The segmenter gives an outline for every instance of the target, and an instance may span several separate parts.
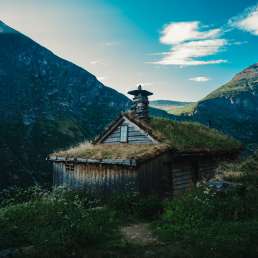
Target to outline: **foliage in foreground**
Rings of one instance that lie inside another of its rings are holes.
[[[201,186],[177,199],[167,201],[164,213],[161,220],[156,226],[155,230],[163,241],[179,246],[179,250],[183,250],[184,257],[196,257],[200,258],[213,257],[219,258],[226,257],[238,258],[247,257],[258,257],[258,194],[258,156],[254,156],[234,166],[232,171],[232,165],[224,167],[224,176],[238,183],[221,192],[217,192],[205,186]],[[237,176],[234,176],[234,170]]]
[[[156,219],[158,219],[163,210],[163,203],[161,199],[156,195],[152,195],[142,196],[135,192],[125,192],[123,193],[115,194],[111,196],[111,197],[108,201],[108,205],[112,210],[116,211],[117,216],[121,218],[127,218],[122,221],[139,220],[145,220],[150,221]]]
[[[44,193],[40,197],[18,204],[10,204],[0,209],[0,250],[11,248],[26,248],[32,246],[36,257],[65,257],[71,255],[72,253],[77,254],[79,250],[100,245],[106,241],[114,238],[117,228],[113,212],[104,208],[92,208],[92,201],[83,201],[75,193],[62,189],[58,189],[51,193]]]
[[[95,252],[98,250],[105,252],[115,247],[123,249],[124,243],[119,236],[119,228],[121,224],[139,220],[151,220],[158,217],[162,210],[162,203],[157,196],[141,196],[135,192],[125,192],[111,195],[108,199],[97,197],[85,191],[74,191],[63,188],[58,188],[50,192],[37,187],[27,189],[13,188],[1,192],[0,197],[0,250],[15,249],[25,250],[29,248],[29,254],[36,257],[64,257],[73,255],[80,257],[90,252]],[[31,251],[29,247],[33,247]]]

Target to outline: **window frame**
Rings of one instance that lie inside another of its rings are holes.
[[[122,125],[120,128],[120,142],[123,143],[127,143],[128,141],[128,125]]]

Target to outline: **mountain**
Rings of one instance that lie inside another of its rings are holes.
[[[0,188],[13,185],[26,185],[34,183],[52,183],[52,169],[46,160],[46,156],[56,150],[64,148],[93,138],[122,111],[129,108],[131,101],[125,96],[99,82],[94,75],[70,62],[59,57],[24,35],[16,31],[0,21]],[[172,116],[161,110],[153,108],[149,112],[155,116],[171,118]]]
[[[93,137],[102,130],[104,126],[116,117],[122,110],[126,110],[131,102],[128,98],[98,81],[95,76],[81,68],[55,55],[29,38],[0,22],[0,187],[16,184],[20,185],[35,182],[44,182],[51,177],[51,169],[45,159],[47,154],[54,150],[74,144]]]
[[[175,101],[173,100],[152,100],[154,101],[150,101],[150,106],[166,111],[172,114],[178,114],[178,110],[182,110],[186,107],[194,103],[192,102]]]
[[[250,151],[258,148],[258,62],[245,69],[241,72],[234,76],[232,80],[211,93],[199,102],[192,106],[192,110],[181,115],[181,118],[197,121],[206,124],[210,124],[210,126],[218,129],[238,139],[244,143]]]

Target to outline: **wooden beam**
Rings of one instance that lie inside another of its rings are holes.
[[[103,164],[118,165],[127,166],[131,166],[135,167],[137,165],[136,160],[132,159],[104,159],[100,160],[94,159],[73,158],[68,158],[62,157],[52,156],[47,159],[53,162],[72,162],[79,163],[98,164]]]

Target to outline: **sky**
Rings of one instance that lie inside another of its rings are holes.
[[[46,47],[59,56],[72,62],[82,67],[93,74],[104,84],[115,89],[124,94],[135,88],[137,84],[142,84],[144,88],[154,93],[151,99],[166,99],[186,101],[197,101],[204,97],[213,90],[230,80],[235,74],[251,64],[258,62],[258,0],[126,0],[0,0],[0,20]]]

